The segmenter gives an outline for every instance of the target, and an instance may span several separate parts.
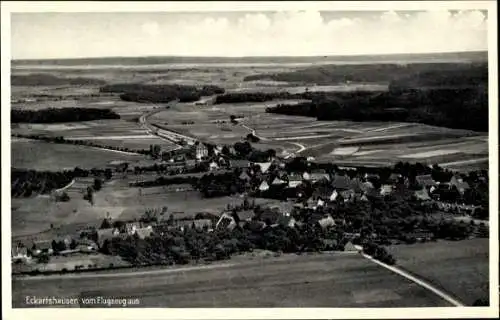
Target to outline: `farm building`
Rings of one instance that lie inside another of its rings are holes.
[[[431,186],[435,186],[438,184],[431,178],[433,177],[429,174],[427,175],[420,175],[415,178],[417,183],[421,186],[425,188],[430,188]]]
[[[459,193],[464,194],[466,190],[467,190],[470,188],[468,183],[462,180],[464,179],[459,176],[453,176],[450,181],[448,185],[456,187],[459,192]]]
[[[347,176],[335,175],[335,176],[332,182],[332,187],[339,190],[345,190],[349,189],[350,185],[350,178]]]
[[[234,218],[230,215],[227,213],[223,213],[225,214],[222,214],[216,224],[215,228],[218,229],[227,229],[231,230],[235,228],[236,226],[236,222]]]
[[[336,224],[334,220],[331,215],[327,215],[319,220],[318,219],[318,223],[322,229],[324,229],[335,226]]]

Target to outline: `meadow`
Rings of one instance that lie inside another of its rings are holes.
[[[489,239],[473,239],[456,242],[450,241],[442,241],[411,245],[401,245],[393,246],[388,248],[389,252],[397,259],[397,264],[403,268],[438,287],[443,288],[468,306],[472,305],[476,300],[489,297]]]
[[[33,279],[13,279],[13,307],[27,307],[24,303],[26,295],[51,295],[55,294],[74,297],[90,295],[140,297],[141,303],[137,307],[288,307],[442,307],[450,306],[445,301],[426,290],[356,254],[329,253],[321,255],[286,255],[282,257],[262,258],[251,261],[230,260],[222,264],[196,268],[166,269],[131,273],[125,272],[109,276],[105,274],[96,275],[88,274],[70,276],[71,281],[62,281],[60,277]]]

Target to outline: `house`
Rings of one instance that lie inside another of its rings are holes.
[[[106,240],[110,241],[113,238],[119,235],[120,231],[116,228],[108,228],[106,229],[101,229],[97,230],[97,235],[98,245],[101,249],[102,248],[103,244]]]
[[[272,182],[271,184],[274,185],[281,185],[286,184],[286,181],[283,180],[277,177],[275,177],[275,178]]]
[[[376,181],[380,179],[380,176],[377,174],[370,173],[366,173],[364,176],[365,179],[371,181]]]
[[[261,172],[264,173],[266,173],[269,168],[270,168],[271,164],[271,162],[265,162],[263,163],[255,163],[255,165],[259,167]]]
[[[348,187],[356,193],[361,193],[365,191],[365,187],[362,181],[358,178],[355,178],[351,180]]]
[[[98,247],[96,243],[93,241],[89,239],[81,239],[78,244],[76,248],[77,251],[84,253],[89,253],[94,252],[96,251]]]
[[[251,178],[246,171],[244,171],[239,175],[239,179],[245,181],[250,181],[251,179]]]
[[[13,247],[11,252],[12,254],[12,260],[15,261],[27,261],[31,258],[28,255],[28,251],[27,247],[20,243],[14,246]]]
[[[32,253],[33,253],[34,256],[37,256],[42,254],[46,254],[50,255],[53,254],[52,241],[50,240],[42,240],[38,241],[34,241],[33,244],[34,249]]]
[[[322,229],[324,229],[335,226],[336,225],[334,220],[330,214],[326,215],[318,221],[318,223]]]
[[[349,241],[345,244],[344,249],[344,251],[354,252],[355,251],[359,251],[354,244],[350,241]]]
[[[420,242],[427,241],[431,241],[435,236],[433,232],[422,230],[414,230],[416,231],[407,234],[406,236],[410,238],[414,238],[416,241]]]
[[[275,225],[279,222],[278,221],[282,215],[279,211],[278,209],[272,209],[266,208],[262,213],[260,217],[260,221],[262,221],[266,223],[266,224],[270,226]]]
[[[323,247],[324,250],[328,251],[332,251],[337,249],[338,245],[338,241],[334,239],[322,239]]]
[[[292,217],[290,213],[285,213],[279,217],[277,223],[282,226],[284,227],[288,227],[292,228],[295,227],[296,221],[297,220],[293,217]]]
[[[422,190],[418,190],[414,192],[414,195],[417,200],[423,201],[427,201],[431,200],[431,198],[428,193],[426,189],[424,187]]]
[[[303,180],[307,180],[306,181],[311,179],[311,175],[307,172],[304,172],[302,175]]]
[[[330,177],[328,174],[324,173],[311,173],[309,176],[309,180],[313,182],[328,181],[328,182],[330,181]]]
[[[265,228],[266,226],[266,224],[262,221],[250,220],[252,221],[248,221],[245,225],[245,228],[252,231],[259,231]]]
[[[452,186],[456,187],[460,194],[464,194],[466,190],[467,190],[470,188],[468,183],[463,180],[464,179],[459,176],[456,175],[452,177],[449,183],[450,186]]]
[[[241,168],[241,169],[250,167],[250,161],[246,160],[230,160],[229,163],[230,167],[233,168]]]
[[[430,188],[431,186],[435,186],[438,184],[431,178],[433,177],[429,174],[425,175],[420,175],[415,178],[417,183],[421,186],[425,188]]]
[[[316,205],[318,207],[323,207],[325,204],[325,202],[320,198],[319,198]]]
[[[195,149],[195,155],[196,159],[200,160],[208,156],[208,148],[202,143],[197,143]]]
[[[402,177],[402,175],[397,173],[391,173],[391,174],[387,180],[387,182],[391,184],[395,184],[401,181]]]
[[[144,239],[151,236],[153,233],[153,231],[152,226],[149,226],[145,227],[136,229],[135,233],[140,239]]]
[[[380,195],[385,196],[391,194],[393,190],[393,186],[391,185],[385,184],[381,186],[380,191]]]
[[[215,161],[211,161],[213,162],[210,162],[209,166],[209,170],[212,171],[214,171],[218,169],[219,167],[219,166]]]
[[[296,188],[303,183],[301,182],[303,181],[290,180],[288,183],[288,188]]]
[[[140,223],[132,222],[134,223],[126,223],[122,229],[120,231],[129,235],[131,235],[135,234],[136,230],[140,228],[141,227]]]
[[[253,219],[254,218],[255,214],[253,210],[245,210],[237,213],[238,217],[239,217],[240,221],[249,221]]]
[[[269,189],[269,184],[265,181],[264,181],[260,184],[259,189],[261,192],[266,191]]]
[[[234,218],[231,215],[227,213],[223,213],[220,217],[216,224],[215,229],[227,229],[231,230],[235,228],[236,226],[236,222]]]
[[[333,191],[329,198],[331,202],[332,201],[333,202],[334,200],[335,202],[339,194],[338,193],[336,190],[333,190]]]
[[[350,179],[349,177],[344,175],[345,176],[339,175],[335,175],[335,176],[332,182],[332,187],[338,190],[345,190],[349,189],[350,183]]]
[[[354,199],[356,194],[355,193],[353,190],[343,190],[339,192],[340,196],[344,199],[344,202],[346,202],[350,201]]]

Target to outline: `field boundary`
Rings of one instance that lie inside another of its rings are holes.
[[[393,266],[391,266],[379,261],[368,255],[364,253],[361,253],[362,256],[369,260],[403,277],[404,277],[418,285],[432,292],[456,307],[465,307],[465,304],[464,304],[443,291],[436,288],[429,283],[421,279],[419,279],[415,276],[405,271]]]

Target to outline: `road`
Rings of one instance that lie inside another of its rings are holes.
[[[38,280],[12,279],[13,307],[24,307],[25,296],[45,296],[74,297],[91,296],[140,298],[141,304],[137,307],[382,307],[436,307],[450,306],[449,302],[415,283],[384,268],[357,254],[334,254],[296,255],[265,259],[259,258],[239,264],[237,258],[230,260],[224,267],[182,268],[175,271],[163,270],[134,273],[123,272],[104,277],[75,277],[70,279],[52,278],[42,278]]]
[[[287,143],[299,147],[299,149],[285,156],[284,158],[287,159],[301,153],[307,149],[307,147],[303,146],[305,145],[295,142],[284,141]],[[269,141],[280,140],[278,139],[271,139],[263,136],[257,135],[256,130],[246,125],[242,122],[244,120],[240,120],[240,125],[251,132],[252,134],[253,135],[263,141]]]
[[[161,139],[177,144],[178,148],[182,148],[180,141],[182,140],[193,143],[197,141],[197,139],[171,131],[165,129],[161,129],[156,127],[149,122],[148,123],[148,118],[153,115],[160,112],[164,111],[166,109],[160,108],[144,114],[139,118],[139,122],[144,129],[150,134],[155,135]]]

